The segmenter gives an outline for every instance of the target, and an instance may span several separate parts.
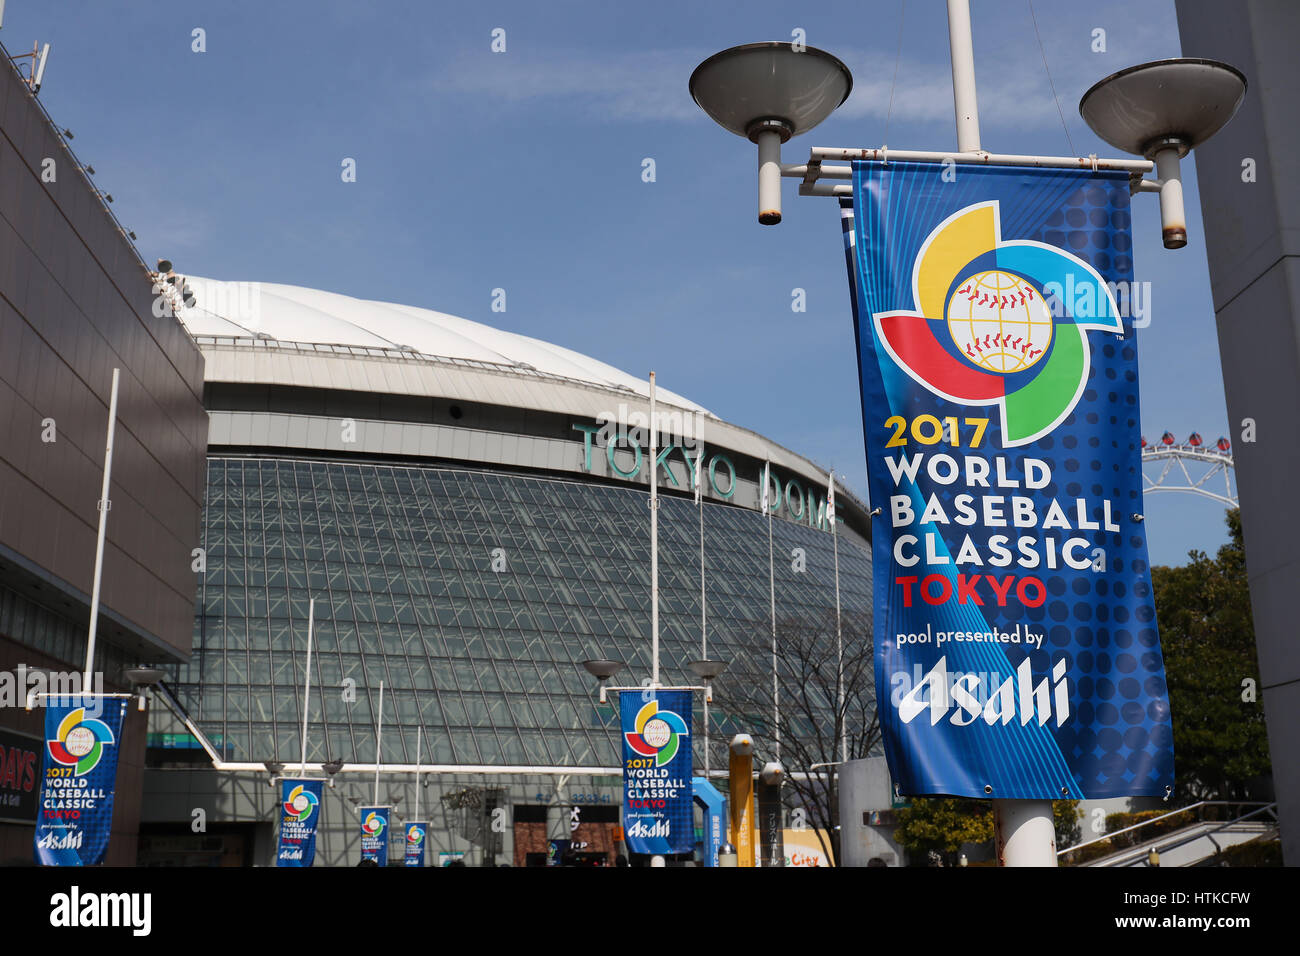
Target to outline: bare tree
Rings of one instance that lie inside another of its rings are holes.
[[[793,813],[803,812],[809,825],[814,826],[827,857],[838,867],[840,859],[838,797],[839,765],[846,753],[849,761],[871,755],[881,743],[876,707],[870,618],[845,612],[842,617],[842,656],[833,610],[814,620],[778,620],[775,661],[778,709],[773,703],[772,654],[756,654],[732,667],[716,685],[715,698],[721,716],[717,724],[727,733],[747,732],[754,738],[756,758],[775,759],[778,731],[780,740],[780,759],[786,771],[785,804]],[[770,624],[764,620],[764,634],[770,639]]]

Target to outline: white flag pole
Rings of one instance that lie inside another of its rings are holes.
[[[314,597],[309,601],[309,617],[307,639],[306,670],[305,674],[302,736],[301,743],[300,776],[305,775],[305,762],[307,747],[307,736],[310,688],[310,674],[314,619]]]
[[[777,639],[775,609],[773,531],[773,503],[769,501],[770,461],[765,463],[763,482],[763,510],[768,519],[770,607],[771,612],[773,701],[774,715],[774,739],[776,760],[780,761],[781,744],[778,676],[777,669]]]
[[[701,594],[701,660],[708,660],[705,573],[704,527],[704,518],[702,494],[702,474],[705,450],[701,440],[700,448],[695,467],[695,498],[699,511],[700,568]],[[703,700],[705,780],[708,779],[710,768],[709,739],[709,703],[707,693]]]
[[[420,790],[422,725],[417,725],[416,769],[415,782],[415,787],[414,818],[415,822],[420,822],[419,810]]]
[[[92,678],[100,600],[104,550],[108,512],[111,508],[110,487],[120,370],[114,367],[112,376],[104,469],[101,498],[98,503],[99,515],[88,634],[82,691],[89,694],[93,687]]]
[[[378,719],[377,726],[376,764],[374,790],[374,805],[378,807],[380,769],[382,749],[382,711],[384,684],[382,680],[379,685]]]
[[[841,762],[848,762],[847,724],[847,715],[845,711],[845,690],[844,686],[840,588],[839,584],[837,518],[835,504],[835,476],[832,469],[828,482],[828,518],[830,522],[833,540],[837,643],[837,674],[838,702],[841,724]]]
[[[649,443],[651,534],[651,555],[652,679],[651,686],[656,688],[660,686],[659,675],[659,619],[658,576],[657,519],[658,504],[657,493],[657,438],[655,373],[651,371],[649,378],[650,431]]]

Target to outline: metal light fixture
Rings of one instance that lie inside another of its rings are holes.
[[[759,148],[759,222],[769,226],[781,222],[780,169],[780,147],[784,142],[815,127],[847,99],[852,88],[852,74],[838,58],[819,49],[793,43],[772,41],[736,46],[709,57],[694,70],[689,82],[690,93],[698,105],[724,129],[753,141]]]
[[[139,686],[153,686],[160,682],[165,676],[165,672],[159,669],[146,666],[127,669],[122,673],[131,684]]]
[[[603,704],[607,702],[606,691],[606,682],[616,674],[623,666],[622,662],[610,659],[590,659],[582,662],[582,666],[599,681],[599,702]]]
[[[1245,76],[1233,66],[1215,60],[1180,57],[1137,65],[1108,76],[1089,89],[1080,100],[1079,111],[1084,120],[1101,139],[1119,149],[1154,161],[1159,182],[1163,243],[1168,249],[1185,247],[1187,240],[1180,167],[1181,158],[1228,123],[1239,108],[1248,86]]]
[[[727,668],[727,662],[709,659],[703,659],[688,662],[687,667],[695,676],[703,682],[706,688],[705,702],[712,702],[713,697],[711,683]]]

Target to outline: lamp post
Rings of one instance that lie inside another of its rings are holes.
[[[748,44],[717,53],[699,65],[690,78],[691,93],[702,109],[725,129],[759,144],[760,223],[773,224],[781,221],[779,187],[773,168],[782,176],[802,179],[800,195],[852,196],[852,186],[833,182],[852,179],[851,165],[828,166],[826,160],[895,160],[922,163],[968,163],[1129,171],[1132,192],[1160,192],[1163,239],[1166,248],[1179,248],[1186,244],[1179,159],[1223,126],[1234,114],[1244,94],[1245,81],[1239,71],[1217,61],[1182,59],[1140,65],[1110,76],[1091,88],[1079,104],[1084,119],[1105,142],[1145,158],[1139,160],[992,154],[983,149],[980,138],[969,0],[947,0],[958,154],[909,150],[812,148],[806,164],[779,165],[779,144],[819,124],[846,99],[852,87],[851,75],[841,61],[820,50],[783,43]],[[1055,866],[1054,831],[1050,800],[992,800],[1000,853],[1004,865]],[[1159,179],[1141,178],[1155,168]]]

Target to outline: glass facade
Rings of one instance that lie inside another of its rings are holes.
[[[416,727],[423,726],[423,763],[615,766],[619,760],[616,710],[597,703],[595,680],[579,665],[585,658],[610,657],[626,662],[617,682],[634,684],[650,676],[649,496],[645,485],[616,486],[462,468],[264,458],[210,457],[202,543],[206,553],[191,662],[178,668],[178,697],[210,737],[224,741],[228,760],[295,762],[299,757],[302,689],[309,595],[316,603],[308,760],[374,761],[379,683],[384,682],[383,762],[415,763]],[[767,517],[741,508],[706,503],[704,515],[709,656],[730,663],[719,683],[771,678]],[[660,497],[661,680],[667,684],[694,683],[685,663],[700,658],[700,512],[689,498]],[[777,615],[780,622],[821,620],[834,605],[832,535],[777,518],[773,523]],[[841,526],[838,555],[844,615],[871,620],[871,571],[868,545]],[[715,707],[710,709],[715,766],[725,766],[725,735],[746,729]],[[702,735],[695,734],[697,761],[702,761]]]

